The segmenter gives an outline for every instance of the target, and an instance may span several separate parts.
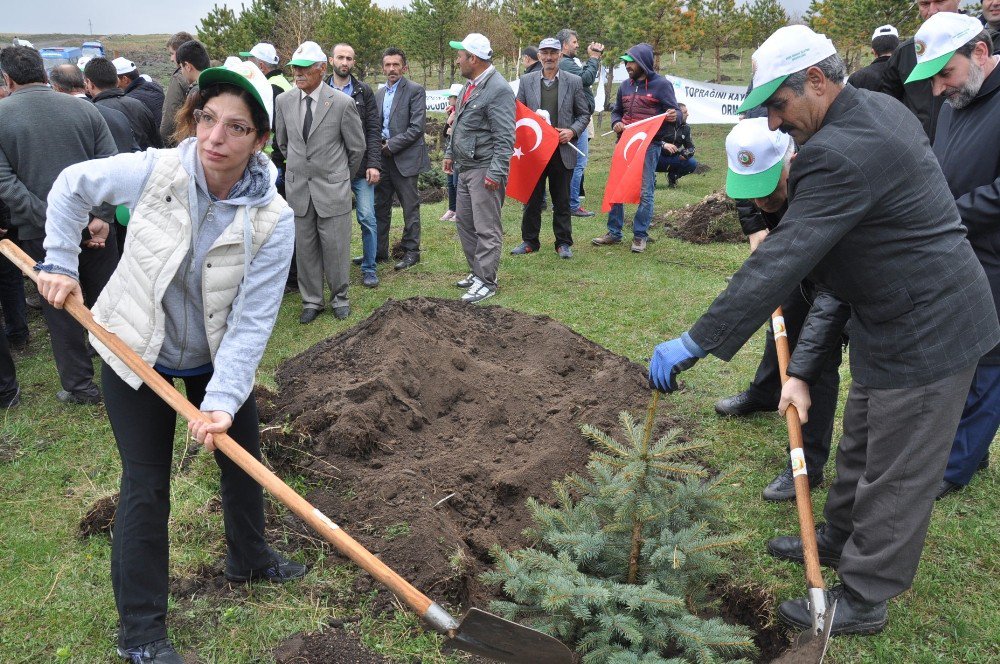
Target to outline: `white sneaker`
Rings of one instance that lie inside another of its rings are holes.
[[[496,288],[491,288],[484,284],[478,277],[474,277],[474,281],[467,292],[461,298],[463,302],[472,303],[480,302],[496,294]]]
[[[453,221],[455,218],[455,212],[448,209],[440,219],[440,221]]]
[[[474,274],[470,273],[464,278],[456,282],[456,286],[463,289],[467,289],[472,286],[476,278]]]

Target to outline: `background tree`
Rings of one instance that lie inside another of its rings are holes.
[[[374,4],[369,0],[341,0],[340,5],[329,5],[318,25],[318,34],[322,36],[321,47],[330,54],[334,44],[342,42],[350,44],[355,49],[356,63],[356,75],[362,79],[373,73],[380,73],[380,62],[382,50],[391,45],[393,23],[388,12]]]
[[[723,51],[740,45],[747,26],[746,14],[736,7],[735,0],[690,0],[689,7],[695,14],[694,47],[712,51],[716,68],[716,82],[722,82],[721,66]]]
[[[466,0],[413,0],[402,28],[407,55],[426,63],[434,63],[437,67],[437,85],[439,89],[445,87],[446,67],[453,75],[455,51],[448,43],[452,40],[461,40],[469,31],[462,28],[467,11]]]
[[[742,7],[746,17],[744,36],[744,42],[747,47],[755,49],[761,45],[775,30],[788,24],[789,16],[778,0],[753,0]]]

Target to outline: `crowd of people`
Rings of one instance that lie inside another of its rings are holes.
[[[105,403],[122,459],[122,486],[112,554],[112,578],[119,615],[119,654],[137,664],[181,662],[167,636],[167,525],[174,414],[108,349],[86,335],[63,308],[68,298],[80,301],[166,379],[182,381],[206,419],[188,424],[192,436],[213,450],[213,435],[230,430],[251,455],[261,455],[252,382],[288,282],[301,297],[300,324],[311,324],[329,307],[338,320],[351,316],[348,283],[352,263],[360,267],[364,287],[379,287],[378,264],[388,262],[393,202],[400,203],[403,223],[399,272],[421,262],[420,174],[432,168],[426,140],[426,90],[409,77],[406,53],[391,46],[380,57],[385,84],[377,89],[357,77],[352,45],[302,42],[283,67],[275,46],[262,42],[214,67],[203,44],[180,32],[166,44],[176,67],[165,90],[126,58],[98,58],[46,72],[37,50],[21,45],[0,50],[6,98],[0,100],[0,231],[37,261],[39,293],[65,404]],[[727,191],[737,202],[752,254],[706,313],[681,336],[655,347],[648,377],[657,390],[674,391],[679,373],[710,353],[728,361],[780,304],[793,353],[783,385],[771,335],[751,387],[715,404],[720,415],[736,416],[796,406],[804,421],[805,464],[786,467],[763,491],[766,500],[789,500],[799,472],[817,487],[831,449],[842,354],[849,347],[851,379],[833,480],[817,536],[821,562],[839,570],[834,634],[878,632],[887,622],[887,601],[911,587],[935,500],[962,487],[988,462],[988,449],[1000,423],[999,259],[992,222],[1000,216],[1000,130],[1000,75],[993,40],[1000,18],[1000,2],[987,1],[982,20],[958,13],[958,0],[919,0],[923,24],[913,39],[900,43],[897,29],[881,25],[871,37],[876,61],[850,76],[831,41],[802,25],[780,28],[758,49],[743,118],[726,139]],[[566,28],[522,52],[524,68],[516,93],[496,69],[490,39],[476,32],[451,43],[464,84],[452,86],[443,167],[448,176],[449,206],[442,220],[454,222],[469,272],[456,282],[466,303],[482,302],[497,293],[502,241],[501,212],[517,138],[516,102],[548,119],[559,142],[523,210],[518,257],[540,251],[542,211],[551,207],[555,253],[572,259],[572,218],[594,216],[582,203],[595,105],[593,87],[606,47],[593,41],[581,61],[578,33]],[[612,131],[661,114],[665,119],[644,156],[640,201],[632,222],[631,252],[646,251],[656,173],[667,172],[669,187],[696,168],[686,109],[654,66],[651,46],[638,43],[619,56],[628,73],[611,109]],[[227,545],[226,576],[232,580],[288,581],[308,571],[266,545],[261,488],[219,453]],[[15,407],[21,399],[10,349],[28,343],[24,283],[17,269],[0,258],[0,295],[5,333],[0,336],[0,409]],[[624,205],[613,204],[597,247],[623,242]],[[806,599],[780,606],[781,619],[802,629],[812,624]],[[767,544],[775,557],[802,561],[801,539],[780,536]],[[351,258],[352,208],[360,228],[362,255]],[[100,356],[102,392],[95,381],[92,350]]]

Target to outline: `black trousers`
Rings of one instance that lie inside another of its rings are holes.
[[[821,478],[823,469],[829,456],[839,388],[839,368],[843,355],[838,347],[827,359],[820,376],[814,385],[809,386],[812,403],[809,412],[809,420],[803,427],[803,448],[810,479],[814,482]],[[770,404],[776,409],[781,393],[780,373],[772,327],[768,325],[764,352],[753,381],[748,390],[752,397],[759,402]],[[796,287],[782,305],[790,349],[793,353],[811,304],[803,294],[801,287]]]
[[[6,404],[17,394],[18,388],[15,366],[8,343],[7,338],[5,334],[0,334],[0,404]]]
[[[546,181],[548,181],[553,211],[553,227],[556,248],[562,245],[572,246],[572,219],[569,207],[569,186],[574,171],[565,167],[557,148],[542,174],[522,214],[522,240],[536,251],[540,248],[539,236],[541,224],[541,213]]]
[[[119,646],[128,648],[165,638],[168,591],[168,522],[170,510],[170,477],[176,416],[174,411],[146,385],[134,391],[106,364],[102,362],[102,383],[107,411],[117,443],[122,463],[120,498],[113,531],[111,573],[115,599],[120,621]],[[273,559],[264,537],[263,493],[259,484],[219,451],[214,455],[221,472],[221,496],[227,547],[226,567],[229,572],[244,573],[266,567]],[[229,434],[255,458],[260,459],[259,423],[255,400],[252,394],[235,415]],[[202,402],[211,374],[184,378],[188,400],[197,405]]]
[[[21,270],[5,257],[0,254],[0,307],[3,313],[3,331],[9,341],[20,341],[27,340],[29,336],[25,299],[24,278]]]
[[[420,216],[420,200],[417,185],[419,176],[405,176],[401,174],[393,157],[383,154],[380,180],[375,189],[375,209],[377,229],[377,241],[376,260],[389,260],[389,237],[392,213],[392,202],[394,197],[398,199],[402,208],[404,223],[402,246],[405,252],[419,252],[420,248],[421,223]]]
[[[42,313],[50,333],[50,339],[56,366],[62,388],[71,393],[91,395],[99,394],[99,390],[93,381],[94,371],[84,328],[64,310],[54,308],[42,298]],[[89,308],[93,305],[116,268],[119,258],[116,233],[110,232],[103,249],[81,248],[78,271],[85,304]],[[22,249],[36,261],[44,260],[43,238],[21,241]]]

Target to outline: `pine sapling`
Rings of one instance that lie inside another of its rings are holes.
[[[597,445],[587,465],[587,477],[575,474],[553,484],[557,503],[553,507],[529,498],[528,505],[535,526],[526,532],[538,545],[509,553],[495,547],[496,568],[483,576],[487,583],[501,586],[509,601],[493,602],[493,610],[510,619],[521,620],[574,646],[585,664],[649,664],[742,661],[736,658],[755,653],[751,631],[744,627],[728,625],[719,618],[701,618],[707,599],[706,587],[728,568],[721,553],[744,539],[722,533],[722,505],[717,493],[721,478],[705,481],[706,469],[683,458],[706,443],[682,441],[679,430],[671,430],[653,442],[652,435],[658,394],[654,394],[642,426],[627,412],[621,413],[622,443],[590,425],[582,426],[583,435]]]

